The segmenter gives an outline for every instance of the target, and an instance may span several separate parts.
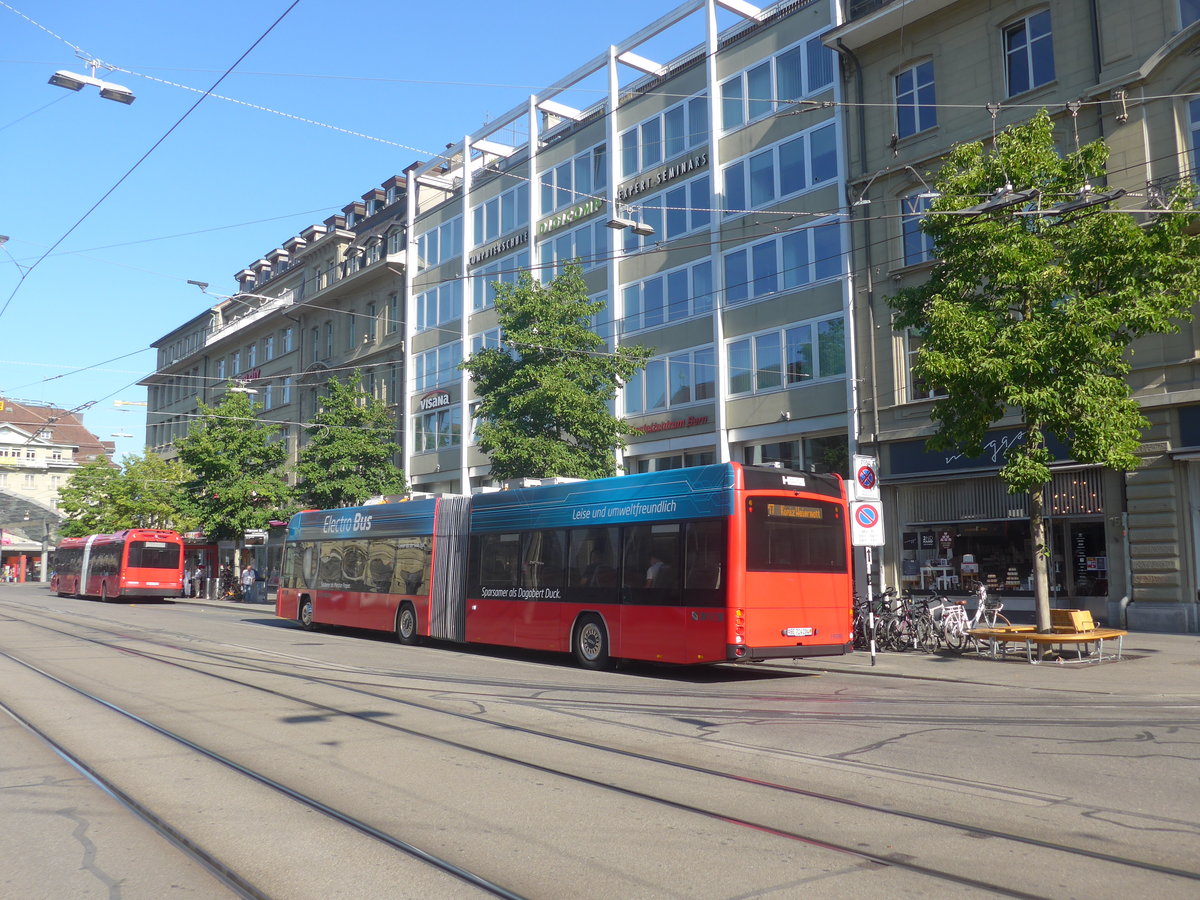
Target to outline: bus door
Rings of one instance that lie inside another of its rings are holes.
[[[684,533],[684,574],[682,598],[685,617],[685,662],[710,662],[724,659],[727,653],[728,633],[727,623],[728,585],[727,521],[723,519],[686,522]]]
[[[517,646],[537,649],[563,651],[569,649],[564,642],[563,609],[563,592],[566,573],[566,531],[562,529],[526,532],[523,536],[520,555],[520,581],[513,625],[513,640]]]
[[[666,662],[685,662],[686,620],[681,591],[682,523],[662,523],[658,524],[626,526],[623,530],[622,581],[619,635],[609,635],[613,654],[630,658]]]

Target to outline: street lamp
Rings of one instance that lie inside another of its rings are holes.
[[[87,84],[98,88],[101,97],[128,105],[134,102],[136,96],[127,88],[95,77],[96,70],[104,65],[100,61],[77,54],[91,70],[91,75],[83,75],[65,70],[59,70],[48,79],[48,83],[70,90],[78,92]]]

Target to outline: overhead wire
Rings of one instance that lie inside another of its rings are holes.
[[[31,265],[26,268],[0,310],[1,319],[27,278],[49,254],[67,239],[120,185],[124,183],[161,144],[180,126],[205,99],[229,74],[235,67],[259,45],[298,4],[301,0],[293,0],[284,11],[225,71],[213,84],[208,91],[204,92],[151,146],[112,186]],[[6,7],[28,19],[5,2]]]

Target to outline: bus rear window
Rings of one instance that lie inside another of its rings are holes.
[[[753,497],[746,500],[747,535],[746,540],[747,570],[760,571],[844,572],[847,567],[845,525],[842,507],[827,501],[786,498]]]
[[[128,567],[135,568],[175,569],[180,566],[181,548],[178,544],[172,544],[161,541],[134,541],[129,544],[128,557]]]

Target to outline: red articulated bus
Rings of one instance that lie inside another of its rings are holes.
[[[290,521],[276,613],[310,628],[325,624],[394,631],[403,644],[429,638],[573,653],[582,666],[598,669],[619,658],[681,664],[699,664],[843,654],[851,650],[851,563],[847,497],[841,477],[732,463],[594,480],[535,485],[494,492],[300,513]]]
[[[182,596],[184,553],[182,537],[172,530],[132,529],[116,533],[62,539],[51,559],[51,590],[62,596],[97,597],[104,601],[126,598],[170,598]]]

